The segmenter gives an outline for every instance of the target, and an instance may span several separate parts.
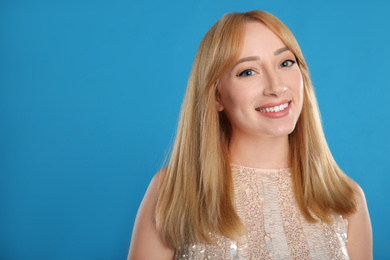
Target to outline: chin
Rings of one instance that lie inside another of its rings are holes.
[[[286,136],[290,134],[294,131],[295,127],[295,125],[293,126],[288,126],[282,127],[275,129],[271,130],[269,134],[272,136]]]

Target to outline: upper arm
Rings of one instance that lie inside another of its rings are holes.
[[[348,221],[348,236],[347,249],[351,260],[360,260],[358,259],[366,260],[373,259],[372,232],[370,219],[365,197],[363,190],[358,186],[358,199],[357,212],[347,217]]]
[[[158,181],[158,177],[159,173],[157,173],[150,183],[145,195],[139,208],[135,222],[128,256],[128,260],[149,259],[173,259],[174,255],[174,249],[165,244],[162,239],[156,228],[154,218],[154,213],[159,186]]]

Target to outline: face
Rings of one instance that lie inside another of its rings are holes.
[[[245,31],[243,49],[239,59],[232,68],[223,75],[219,82],[217,102],[219,111],[225,111],[231,123],[233,136],[247,135],[264,136],[286,136],[293,131],[301,111],[303,102],[303,81],[300,69],[297,64],[295,56],[278,37],[275,33],[262,23],[258,22],[250,22],[245,25]]]

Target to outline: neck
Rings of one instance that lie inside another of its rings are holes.
[[[229,152],[230,162],[236,164],[249,167],[265,169],[272,169],[285,168],[289,167],[289,145],[288,136],[266,137],[240,136],[239,138],[233,135],[230,141]]]

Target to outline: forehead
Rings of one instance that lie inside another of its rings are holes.
[[[243,47],[241,56],[252,55],[256,54],[257,55],[269,53],[286,46],[285,45],[284,42],[268,27],[263,23],[255,21],[253,22],[248,22],[244,24]]]

